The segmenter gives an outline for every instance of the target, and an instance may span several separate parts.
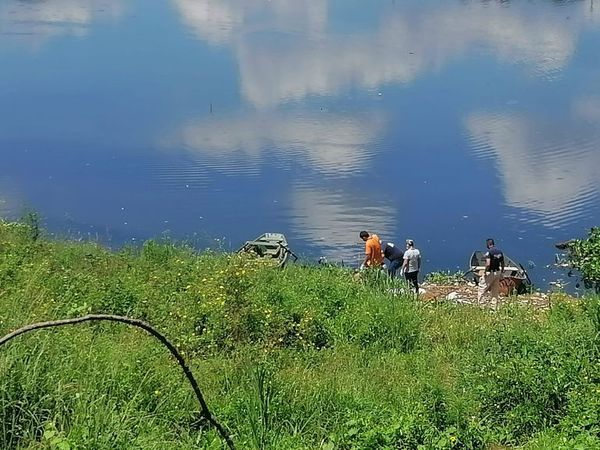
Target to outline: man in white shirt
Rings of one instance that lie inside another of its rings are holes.
[[[419,292],[418,277],[421,264],[421,255],[419,250],[415,248],[413,239],[406,239],[406,247],[407,249],[404,253],[403,259],[404,259],[402,267],[407,281],[412,284],[416,294],[420,293]]]

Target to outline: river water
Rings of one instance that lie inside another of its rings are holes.
[[[425,256],[425,271],[466,268],[471,251],[482,248],[485,237],[494,237],[505,252],[529,267],[535,283],[543,285],[558,275],[546,267],[554,261],[554,242],[583,235],[600,221],[600,7],[592,1],[269,0],[1,0],[0,5],[0,217],[17,218],[26,208],[38,211],[49,231],[64,235],[90,237],[116,246],[163,235],[230,250],[265,231],[285,233],[293,249],[310,261],[322,256],[354,265],[362,249],[357,234],[363,228],[399,244],[412,237]]]

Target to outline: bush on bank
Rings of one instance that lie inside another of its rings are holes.
[[[590,230],[587,238],[583,239],[578,239],[570,241],[567,246],[569,253],[568,258],[571,265],[581,273],[584,281],[588,286],[594,288],[600,295],[600,227],[595,227]]]
[[[579,302],[556,299],[550,312],[508,305],[499,315],[469,307],[420,303],[396,293],[401,285],[378,279],[355,280],[350,272],[337,268],[292,266],[282,271],[259,261],[233,255],[197,251],[169,241],[148,241],[143,247],[111,252],[96,244],[47,240],[32,225],[0,223],[0,333],[36,321],[77,316],[93,312],[127,315],[149,321],[175,343],[187,357],[215,415],[230,429],[239,448],[316,449],[487,448],[493,445],[532,448],[600,448],[600,303],[592,298]],[[0,448],[47,449],[160,449],[223,448],[218,438],[199,418],[193,395],[175,364],[151,337],[120,325],[102,324],[43,331],[21,337],[0,349]]]

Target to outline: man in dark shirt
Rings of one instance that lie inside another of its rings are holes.
[[[388,242],[384,246],[383,250],[384,258],[389,261],[388,268],[388,273],[391,278],[396,277],[397,273],[403,262],[403,258],[404,252],[393,244]]]
[[[478,293],[478,303],[481,303],[483,296],[486,292],[490,292],[492,299],[495,303],[496,308],[500,308],[500,301],[499,292],[500,282],[504,269],[504,254],[498,249],[495,246],[494,240],[490,238],[486,240],[486,245],[488,250],[485,254],[485,268],[484,273],[480,274]]]

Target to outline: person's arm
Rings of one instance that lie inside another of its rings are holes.
[[[362,269],[368,266],[369,261],[370,263],[371,257],[371,249],[369,245],[367,243],[365,246],[365,256],[362,263],[360,267]]]
[[[490,271],[491,263],[491,258],[489,254],[490,253],[486,254],[485,267],[485,271],[488,272]]]
[[[421,268],[421,255],[419,254],[417,261],[417,265],[419,272]]]
[[[370,260],[370,254],[366,252],[365,257],[361,265],[362,268],[367,267],[367,265]]]
[[[408,257],[404,256],[403,257],[403,261],[402,270],[405,272],[408,266]]]

